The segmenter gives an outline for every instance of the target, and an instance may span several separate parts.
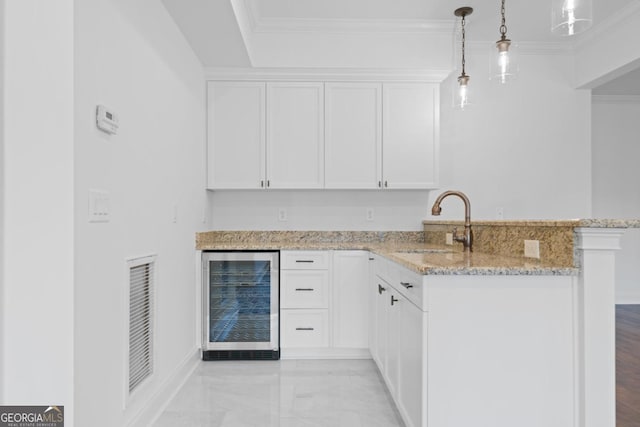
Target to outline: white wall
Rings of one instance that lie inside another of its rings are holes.
[[[640,140],[637,130],[637,121],[640,116],[640,101],[637,97],[626,100],[622,97],[594,97],[592,122],[593,144],[593,217],[604,218],[640,218],[640,192],[637,187],[640,180],[640,170],[637,163],[640,158]],[[640,303],[640,274],[637,267],[640,260],[640,230],[632,229],[626,231],[622,239],[622,250],[616,254],[616,303]]]
[[[430,215],[428,204],[429,191],[355,191],[321,190],[307,191],[266,190],[262,191],[209,191],[211,219],[211,228],[221,230],[393,230],[418,231],[422,229],[421,221]],[[286,210],[287,221],[278,221],[278,211],[282,208]],[[369,208],[373,209],[374,221],[366,221],[366,213]]]
[[[203,223],[205,170],[205,88],[201,65],[160,3],[154,0],[84,0],[76,2],[75,133],[75,226],[76,240],[75,263],[75,388],[76,426],[126,426],[143,410],[154,415],[149,406],[159,393],[176,390],[171,382],[184,374],[184,367],[197,360],[195,329],[196,298],[194,250],[195,232],[209,228]],[[124,408],[127,334],[125,301],[128,296],[126,258],[157,254],[156,295],[155,373],[140,395]],[[88,223],[87,214],[89,188],[110,192],[111,221],[107,223]],[[121,126],[117,135],[108,136],[95,128],[95,109],[98,103],[112,108],[119,116]],[[174,207],[178,217],[174,223]]]
[[[73,426],[73,368],[74,282],[73,259],[74,252],[73,145],[73,47],[74,27],[73,0],[48,1],[25,0],[3,2],[4,64],[3,156],[2,161],[3,183],[3,253],[4,257],[2,313],[3,317],[3,363],[2,374],[3,404],[65,405],[67,425]]]
[[[497,207],[503,207],[505,219],[538,219],[590,217],[590,92],[572,89],[572,60],[563,55],[521,55],[521,75],[513,85],[499,87],[488,81],[489,63],[488,49],[469,53],[467,72],[472,76],[471,84],[475,94],[475,108],[462,112],[452,110],[452,76],[441,84],[440,191],[273,191],[231,192],[215,191],[209,193],[212,228],[217,229],[295,229],[420,230],[422,219],[438,219],[430,215],[430,207],[441,190],[458,189],[470,196],[472,207],[472,219],[495,219]],[[442,218],[463,218],[463,204],[458,200],[443,203]],[[287,208],[289,220],[285,222],[278,221],[277,212],[280,207]],[[374,208],[375,221],[365,221],[366,207]]]
[[[5,120],[4,113],[4,57],[5,23],[5,0],[0,1],[0,194],[1,196],[5,194],[4,181],[4,175],[1,171],[4,171],[4,124]],[[4,309],[0,314],[0,378],[4,378]],[[4,291],[4,245],[0,244],[0,308],[3,308],[3,301],[5,300]],[[4,227],[4,197],[0,196],[0,241],[5,242]],[[0,387],[0,402],[4,402],[3,395],[3,387]]]
[[[472,219],[496,219],[496,207],[504,208],[504,219],[540,219],[588,217],[590,213],[590,134],[588,125],[590,118],[590,95],[588,91],[576,91],[571,86],[572,66],[571,59],[563,55],[520,55],[520,74],[512,84],[501,86],[488,80],[489,58],[488,50],[483,52],[473,51],[467,62],[467,72],[471,77],[470,87],[473,105],[465,111],[452,110],[453,75],[441,85],[441,188],[446,189],[454,188],[466,192],[472,203]],[[462,203],[445,201],[442,217],[451,216],[450,209],[456,210],[455,217],[462,218]]]

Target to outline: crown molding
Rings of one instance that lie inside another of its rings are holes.
[[[440,83],[450,74],[452,70],[416,69],[382,69],[348,68],[315,68],[311,69],[295,68],[242,68],[208,67],[205,71],[205,80],[265,81],[328,81],[391,82],[391,81]]]
[[[606,33],[614,32],[621,24],[630,19],[632,15],[640,13],[640,2],[634,1],[617,11],[595,26],[590,30],[580,34],[573,44],[574,51],[582,49],[592,44],[595,40],[601,38]]]
[[[572,44],[567,42],[525,42],[514,42],[512,46],[518,49],[518,50],[521,55],[560,55],[562,56],[571,55],[573,52]],[[468,49],[475,52],[488,51],[496,45],[494,40],[488,41],[475,41],[467,42]]]
[[[393,19],[319,19],[297,18],[277,18],[261,17],[255,2],[248,0],[232,0],[237,4],[242,3],[238,9],[242,11],[253,33],[312,33],[335,34],[378,34],[382,33],[391,34],[450,34],[455,24],[455,19],[447,20]]]
[[[611,94],[592,94],[592,102],[596,104],[640,104],[640,95],[625,95],[617,94],[619,95]]]

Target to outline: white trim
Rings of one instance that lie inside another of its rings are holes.
[[[523,55],[552,55],[569,56],[573,54],[573,44],[567,41],[549,42],[515,41],[514,41],[520,54]],[[467,42],[467,52],[474,54],[486,54],[495,44],[495,40],[475,40],[473,41]]]
[[[281,348],[280,358],[284,360],[323,359],[321,360],[334,359],[372,359],[369,349],[343,348]]]
[[[418,82],[441,83],[452,71],[448,69],[401,69],[341,68],[247,68],[205,67],[205,76],[206,80],[261,81],[312,81],[335,82],[345,81],[374,82],[386,82],[401,81]]]
[[[257,18],[253,33],[276,33],[283,34],[308,33],[331,34],[412,34],[435,35],[450,35],[454,25],[454,20],[391,19],[334,19],[312,18]]]
[[[189,351],[187,355],[177,367],[172,374],[168,375],[166,379],[149,397],[142,405],[140,409],[125,425],[127,427],[147,427],[154,424],[164,411],[168,405],[175,396],[194,372],[200,363],[200,352],[197,348]]]
[[[590,46],[594,40],[601,38],[606,33],[615,32],[616,27],[621,25],[633,15],[640,12],[640,2],[635,1],[628,4],[615,12],[590,30],[583,33],[578,37],[573,45],[574,51]]]
[[[615,301],[616,305],[640,304],[640,289],[638,290],[627,291],[621,292],[616,292]]]
[[[592,94],[592,102],[596,104],[640,104],[640,95],[618,95],[608,94],[604,95]]]

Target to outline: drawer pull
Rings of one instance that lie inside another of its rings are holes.
[[[315,261],[313,260],[295,260],[296,263],[312,263]]]
[[[397,302],[400,300],[396,299],[392,294],[391,296],[391,306],[393,306],[395,302]]]
[[[314,289],[312,288],[296,288],[295,291],[314,291]]]
[[[413,284],[412,286],[409,282],[400,282],[401,285],[407,289],[413,288]]]
[[[297,327],[296,330],[299,331],[312,331],[315,329],[311,327]]]
[[[382,294],[385,290],[386,292],[386,288],[384,288],[381,284],[378,284],[378,290],[379,294]]]

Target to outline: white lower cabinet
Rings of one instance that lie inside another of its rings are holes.
[[[335,250],[333,251],[281,251],[281,358],[369,358],[369,309],[366,299],[369,275],[369,251],[345,251]]]
[[[503,427],[563,427],[575,425],[580,390],[575,380],[581,354],[578,348],[575,299],[578,291],[576,276],[428,275],[422,276],[382,257],[374,256],[374,275],[369,287],[372,332],[371,353],[407,427],[457,427],[480,426]]]
[[[421,282],[407,281],[407,276],[401,276],[392,264],[380,257],[375,257],[375,274],[370,293],[373,297],[370,306],[372,310],[371,322],[376,331],[374,340],[371,347],[371,353],[381,373],[401,415],[407,427],[423,426],[426,419],[426,354],[427,313],[417,306],[406,296],[407,290],[422,286]]]

